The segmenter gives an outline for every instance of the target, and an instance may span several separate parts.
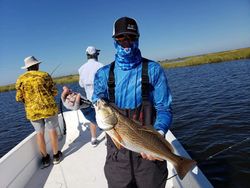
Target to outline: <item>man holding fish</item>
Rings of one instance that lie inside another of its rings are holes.
[[[107,139],[107,155],[104,169],[109,188],[137,187],[150,188],[164,188],[166,183],[168,172],[165,160],[169,160],[178,168],[177,171],[181,179],[185,176],[187,170],[196,163],[194,161],[174,155],[171,145],[165,141],[164,137],[170,127],[172,120],[172,116],[171,105],[172,99],[166,76],[163,68],[157,62],[143,58],[138,47],[139,43],[139,31],[137,23],[134,19],[127,17],[122,17],[115,21],[113,31],[114,46],[116,50],[115,61],[110,64],[103,67],[96,72],[94,83],[94,91],[92,100],[95,107],[96,119],[89,118],[90,121],[97,122],[99,127],[103,129],[108,134]],[[70,92],[65,87],[62,96],[65,106],[67,106],[67,98]],[[82,109],[87,119],[89,115],[89,108]],[[79,106],[80,100],[80,96],[78,95],[75,102],[75,106]],[[184,165],[184,169],[179,168]],[[183,164],[188,163],[187,167]]]

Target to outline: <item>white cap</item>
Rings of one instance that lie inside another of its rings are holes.
[[[94,48],[96,47],[90,46],[88,48],[87,46],[86,52],[87,54],[92,55],[93,55],[99,52],[101,50]]]
[[[42,61],[38,61],[34,56],[28,56],[30,57],[26,57],[24,60],[25,66],[23,67],[20,68],[22,69],[26,69],[36,64],[40,64],[41,62]]]

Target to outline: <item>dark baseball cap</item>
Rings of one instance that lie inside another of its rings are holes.
[[[113,31],[113,36],[112,36],[113,38],[119,35],[126,34],[130,34],[135,35],[139,37],[139,31],[138,26],[135,20],[131,18],[127,17],[122,17],[118,19],[117,19],[114,24]]]

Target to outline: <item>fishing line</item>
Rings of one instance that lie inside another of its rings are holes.
[[[204,160],[204,161],[209,160],[218,155],[222,153],[235,147],[236,146],[237,146],[243,143],[248,141],[249,139],[250,141],[250,137],[248,137],[246,138],[241,141],[226,148],[218,152],[216,152],[216,153],[211,155]],[[176,176],[178,175],[176,174],[174,174],[174,175],[168,178],[167,179],[167,180],[171,179]],[[194,168],[196,168],[195,166]]]
[[[176,174],[175,174],[170,177],[166,179],[169,180],[175,177],[176,176],[178,175]]]
[[[239,145],[249,140],[250,138],[250,137],[246,138],[240,142],[239,142],[228,147],[212,155],[211,155],[204,160],[209,160],[213,158],[213,157],[218,155],[224,152],[225,151],[226,151],[233,148],[234,147]]]

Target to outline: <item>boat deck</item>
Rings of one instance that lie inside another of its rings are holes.
[[[83,125],[79,123],[79,125],[75,131],[71,132],[67,132],[66,136],[63,136],[60,140],[61,151],[63,152],[63,158],[61,162],[56,165],[51,164],[48,168],[40,169],[35,173],[30,181],[26,186],[28,188],[40,187],[53,188],[58,188],[56,187],[65,188],[75,188],[79,187],[94,188],[107,187],[107,183],[105,178],[103,169],[106,155],[105,137],[105,133],[98,130],[97,132],[99,143],[95,148],[90,143],[90,130]]]
[[[105,137],[105,133],[98,129],[97,132],[99,143],[96,147],[93,147],[90,142],[90,130],[86,128],[89,123],[80,111],[70,111],[63,114],[64,115],[67,127],[67,134],[62,137],[62,117],[60,113],[59,118],[60,128],[58,129],[59,137],[59,146],[63,154],[63,159],[59,164],[55,165],[51,164],[48,168],[42,169],[39,168],[40,162],[37,158],[40,156],[35,139],[35,133],[33,133],[14,148],[0,160],[0,181],[3,185],[3,187],[14,188],[22,187],[29,188],[58,188],[56,187],[65,188],[107,188],[107,182],[104,173],[104,166],[106,154]],[[180,180],[177,175],[167,181],[166,188],[180,188],[184,187],[201,188],[209,188],[213,187],[200,170],[196,167],[193,171],[189,171],[183,180]],[[186,151],[170,131],[168,131],[166,138],[173,146],[177,155],[189,157]],[[171,163],[167,163],[169,173],[167,177],[171,177],[176,174],[176,173]],[[46,135],[47,151],[51,154],[51,150],[47,132]]]

